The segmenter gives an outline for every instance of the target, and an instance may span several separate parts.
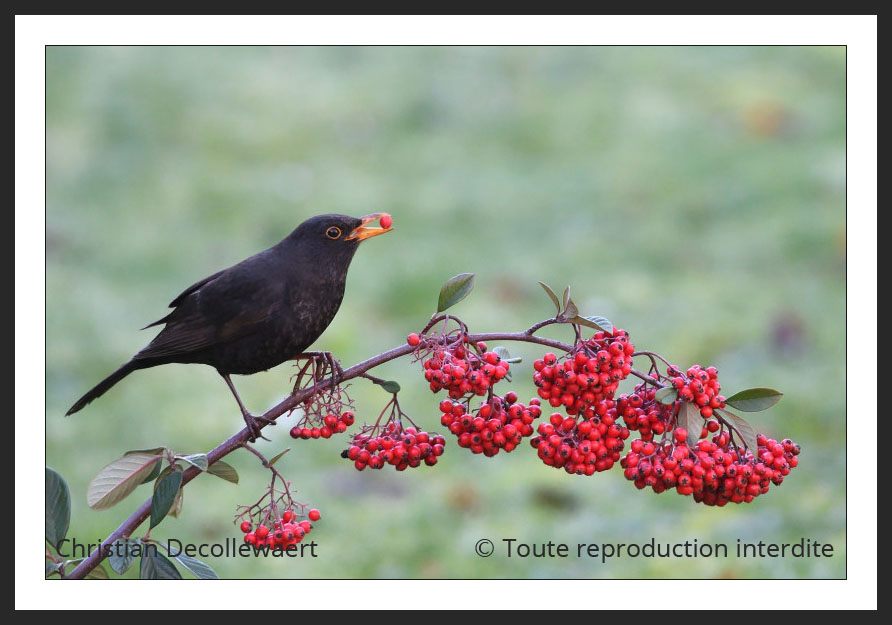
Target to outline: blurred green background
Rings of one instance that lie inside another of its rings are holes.
[[[257,447],[268,455],[293,448],[277,465],[325,516],[312,535],[319,544],[316,560],[207,559],[222,577],[670,577],[844,577],[845,551],[845,49],[808,47],[376,48],[330,47],[48,47],[47,52],[47,332],[46,463],[67,477],[73,496],[72,535],[84,542],[106,536],[150,493],[146,485],[110,511],[88,510],[84,494],[93,474],[127,449],[167,445],[180,452],[207,451],[241,427],[241,417],[225,385],[210,367],[173,365],[137,372],[74,418],[61,416],[74,401],[154,336],[137,329],[163,315],[168,302],[188,284],[279,241],[305,218],[322,212],[393,214],[395,232],[363,244],[352,266],[341,311],[315,347],[334,351],[346,366],[401,343],[429,319],[442,281],[460,272],[477,273],[476,291],[454,310],[477,332],[521,330],[553,313],[537,279],[559,289],[569,283],[583,314],[602,314],[630,332],[636,346],[657,351],[681,365],[716,365],[726,394],[752,386],[773,386],[787,393],[778,407],[751,416],[757,430],[802,443],[801,465],[778,487],[749,505],[708,508],[672,493],[639,492],[617,470],[591,477],[570,476],[542,465],[528,445],[488,460],[459,449],[450,434],[440,465],[409,471],[358,472],[338,455],[347,440],[292,441],[286,419]],[[625,559],[621,560],[478,558],[472,550],[477,539],[601,543],[650,541],[798,541],[802,536],[835,545],[831,559]],[[242,475],[238,486],[204,475],[187,488],[183,516],[163,522],[153,537],[216,543],[241,533],[231,523],[236,505],[254,502],[268,482],[267,472],[245,451],[226,458]],[[440,432],[437,401],[426,388],[418,366],[404,359],[376,372],[403,385],[402,403],[419,423]],[[235,382],[251,411],[261,412],[286,396],[293,368],[287,364]],[[514,387],[523,399],[534,395],[530,363],[545,350],[517,343]],[[364,381],[350,386],[361,419],[373,419],[389,397]],[[543,335],[568,339],[568,329],[548,328]]]

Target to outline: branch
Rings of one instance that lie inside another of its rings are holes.
[[[149,517],[152,501],[150,497],[113,532],[85,559],[65,578],[70,579],[82,579],[102,561],[113,543],[122,537],[128,537]],[[503,333],[469,334],[469,341],[475,342],[508,341],[533,343],[565,351],[572,349],[571,345],[562,342],[533,335],[532,332],[542,326],[538,324],[525,332]],[[345,370],[337,377],[340,382],[363,376],[367,371],[387,362],[412,353],[415,348],[408,345],[402,345],[363,361]],[[292,394],[262,415],[263,419],[274,421],[282,415],[289,412],[317,392],[331,387],[333,380],[329,377],[322,381],[313,388],[303,389]],[[207,453],[209,466],[247,443],[250,436],[249,430],[245,428]],[[183,487],[203,472],[193,466],[184,471],[181,487]],[[269,424],[261,423],[260,430]],[[547,325],[554,320],[550,320],[542,325]]]

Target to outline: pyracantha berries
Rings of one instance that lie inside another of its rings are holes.
[[[486,351],[485,343],[477,343],[476,350],[461,343],[454,343],[447,347],[437,348],[423,363],[425,379],[429,382],[430,389],[435,393],[445,389],[451,399],[458,400],[471,395],[483,395],[495,384],[507,376],[511,365],[502,359],[499,354],[493,351]]]
[[[589,475],[610,469],[619,459],[624,446],[624,441],[629,435],[629,430],[616,422],[612,400],[603,400],[599,404],[599,411],[604,413],[589,418],[577,416],[565,416],[560,413],[553,413],[548,422],[542,422],[538,427],[537,436],[531,439],[531,445],[536,448],[540,459],[547,465],[556,468],[562,468],[568,473],[580,475]]]
[[[381,433],[369,432],[356,434],[350,447],[342,452],[342,457],[352,460],[359,471],[367,468],[380,469],[389,464],[393,466],[399,471],[423,465],[434,466],[444,450],[445,442],[444,437],[419,430],[414,427],[402,428],[398,422],[388,422]]]
[[[534,372],[533,380],[537,387],[539,396],[553,407],[563,407],[569,415],[583,414],[587,419],[595,416],[594,407],[605,399],[612,399],[619,383],[631,373],[634,348],[626,331],[614,328],[613,336],[600,331],[590,339],[580,342],[567,355],[560,359],[551,352],[533,362]]]
[[[625,477],[641,489],[648,487],[658,493],[673,489],[680,494],[693,496],[694,501],[708,505],[722,506],[728,503],[748,503],[761,494],[767,493],[771,485],[779,485],[798,463],[799,445],[787,438],[780,442],[760,434],[757,438],[758,449],[754,451],[732,445],[727,431],[717,434],[711,440],[701,440],[692,448],[683,443],[688,433],[679,428],[673,435],[678,444],[664,443],[659,445],[640,439],[633,441],[630,452],[621,459]]]
[[[473,453],[494,456],[501,450],[509,453],[525,438],[533,434],[532,422],[541,415],[540,401],[536,398],[532,399],[528,407],[518,402],[516,393],[510,392],[503,397],[495,396],[482,404],[475,412],[470,412],[465,404],[444,400],[439,405],[441,413],[441,423],[457,436],[459,446],[470,449]]]

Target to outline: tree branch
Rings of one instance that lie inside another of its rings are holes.
[[[149,517],[152,501],[150,497],[113,532],[85,559],[64,579],[82,579],[105,559],[105,553],[116,540],[129,536]],[[533,343],[565,351],[572,349],[571,345],[558,341],[536,336],[531,332],[554,321],[549,319],[545,324],[534,326],[525,332],[503,333],[469,334],[469,341],[474,342],[509,341]],[[402,345],[363,361],[345,370],[338,377],[338,381],[342,382],[362,376],[369,370],[390,361],[412,353],[415,348],[408,345]],[[293,409],[317,392],[331,387],[333,378],[329,377],[322,381],[313,388],[303,389],[293,393],[261,416],[265,419],[272,421]],[[207,454],[209,466],[241,447],[248,441],[250,433],[248,429],[244,428],[212,450]],[[181,488],[203,472],[192,466],[184,471]],[[261,430],[269,424],[261,424]]]

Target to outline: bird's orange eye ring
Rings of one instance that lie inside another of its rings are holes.
[[[330,239],[335,240],[341,237],[342,232],[340,228],[336,227],[330,227],[326,232],[326,236]]]

